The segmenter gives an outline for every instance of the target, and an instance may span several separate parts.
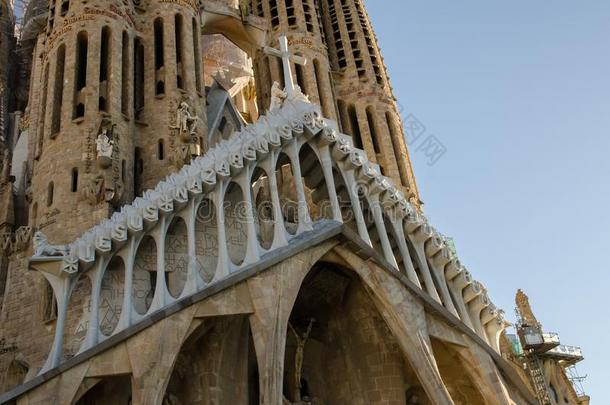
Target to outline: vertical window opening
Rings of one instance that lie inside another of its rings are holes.
[[[38,128],[38,145],[37,156],[41,151],[42,144],[44,137],[45,123],[46,113],[46,109],[48,93],[49,69],[49,65],[47,64],[44,70],[44,74],[40,112]]]
[[[157,18],[154,22],[154,49],[155,71],[155,94],[160,95],[165,93],[164,69],[164,46],[163,25],[163,21],[161,18]]]
[[[288,25],[291,27],[296,27],[297,23],[297,21],[294,4],[294,0],[285,0],[286,9],[288,21]]]
[[[138,196],[140,191],[141,185],[141,176],[143,172],[143,161],[142,157],[141,148],[136,147],[134,153],[134,173],[133,177],[134,185],[134,195]]]
[[[108,108],[108,88],[109,84],[108,79],[108,74],[110,67],[110,53],[109,49],[110,45],[110,28],[106,26],[102,28],[100,53],[99,88],[99,95],[98,110],[107,112]]]
[[[69,10],[70,4],[69,0],[64,0],[61,4],[61,8],[60,12],[62,17],[63,17],[67,14]]]
[[[350,124],[352,133],[351,134],[353,138],[354,144],[355,147],[361,149],[363,148],[361,133],[357,113],[355,106],[351,105],[348,111],[350,120]]]
[[[124,115],[128,116],[128,86],[129,64],[129,38],[127,32],[124,31],[122,34],[122,39],[121,78],[121,111]]]
[[[133,102],[135,119],[141,119],[144,108],[145,101],[144,96],[144,47],[140,38],[136,38],[134,45],[134,64],[133,95],[134,93]]]
[[[271,17],[271,23],[273,28],[277,28],[279,25],[279,16],[278,9],[277,0],[270,0],[269,4]]]
[[[60,132],[61,124],[61,110],[63,99],[63,89],[65,65],[65,46],[61,45],[58,50],[57,55],[54,84],[53,96],[51,132],[52,136]]]
[[[174,26],[175,30],[175,41],[176,63],[176,84],[178,89],[184,89],[184,75],[183,52],[183,17],[179,14],[175,16],[175,22]]]
[[[338,100],[337,104],[338,106],[340,121],[342,131],[345,133],[349,132],[349,116],[345,102],[342,100]]]
[[[295,64],[295,70],[296,74],[297,84],[301,89],[304,94],[309,94],[308,90],[307,90],[305,73],[304,68],[303,66],[299,64]]]
[[[380,153],[379,140],[377,136],[376,124],[374,114],[372,107],[369,107],[366,112],[367,117],[367,121],[369,129],[374,150],[375,153],[378,154]]]
[[[385,115],[388,128],[389,128],[391,143],[392,141],[393,152],[395,156],[398,163],[398,167],[401,178],[404,185],[409,185],[409,175],[408,170],[402,162],[404,162],[404,157],[400,156],[401,150],[400,140],[403,136],[400,130],[400,126],[396,122],[391,112],[387,111]]]
[[[195,78],[196,88],[197,92],[201,93],[202,89],[201,82],[201,65],[199,43],[199,33],[196,20],[193,17],[192,22],[192,26],[193,46],[195,61]]]
[[[161,138],[158,142],[158,159],[160,160],[164,160],[164,140],[162,139]]]
[[[313,33],[314,31],[314,27],[312,15],[310,6],[308,0],[304,0],[303,3],[303,7],[306,25],[306,28],[308,32]]]
[[[77,168],[73,168],[71,172],[71,192],[76,192],[78,189],[78,170]]]
[[[84,117],[85,113],[85,92],[81,91],[86,87],[87,77],[87,67],[88,39],[86,31],[81,31],[77,37],[76,56],[75,79],[74,106],[73,119]]]
[[[53,204],[54,192],[54,184],[55,183],[51,182],[48,184],[47,195],[47,206],[49,207]]]
[[[328,107],[328,103],[324,94],[322,79],[323,75],[319,60],[314,58],[314,72],[316,84],[317,88],[318,96],[322,109],[324,116],[329,117],[331,116]]]

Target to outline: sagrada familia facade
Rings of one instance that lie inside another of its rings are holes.
[[[425,217],[409,157],[399,110],[363,0],[30,0],[17,18],[11,0],[0,0],[0,404],[259,404],[272,405],[295,404],[502,404],[587,405],[590,399],[573,387],[568,368],[583,358],[579,349],[561,345],[557,336],[543,331],[522,291],[517,294],[517,336],[507,333],[508,321],[459,259],[453,246]]]

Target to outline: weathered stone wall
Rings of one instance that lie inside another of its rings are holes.
[[[33,377],[42,366],[48,355],[54,335],[55,320],[44,321],[44,313],[52,303],[48,302],[45,295],[47,288],[47,281],[37,272],[30,271],[27,266],[30,252],[23,252],[10,257],[6,283],[6,291],[0,312],[0,340],[2,344],[0,348],[0,391],[5,391],[12,388],[17,384],[23,383],[23,378],[19,380],[11,378],[10,373],[11,365],[15,362],[22,364],[28,369],[28,377]]]

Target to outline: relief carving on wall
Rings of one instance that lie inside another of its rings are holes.
[[[102,202],[106,202],[116,205],[121,205],[124,192],[124,185],[122,179],[122,167],[120,159],[119,136],[116,126],[109,118],[103,118],[99,126],[95,140],[95,155],[98,168],[101,169],[101,173],[85,182],[85,184],[82,188],[81,195],[85,201],[92,205],[96,205]],[[89,142],[88,148],[86,168],[85,173],[91,173],[90,163],[91,147]]]
[[[192,156],[196,156],[201,154],[201,148],[199,142],[198,130],[201,119],[192,109],[186,100],[182,100],[176,109],[174,102],[169,103],[170,152],[170,162],[179,169],[191,161]]]

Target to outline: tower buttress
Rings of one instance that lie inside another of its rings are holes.
[[[382,172],[404,187],[414,203],[419,204],[419,194],[407,148],[399,110],[389,80],[371,23],[362,0],[319,0],[332,69],[332,75],[335,86],[339,118],[343,131],[353,136],[357,146],[364,149],[370,157],[380,165]]]

